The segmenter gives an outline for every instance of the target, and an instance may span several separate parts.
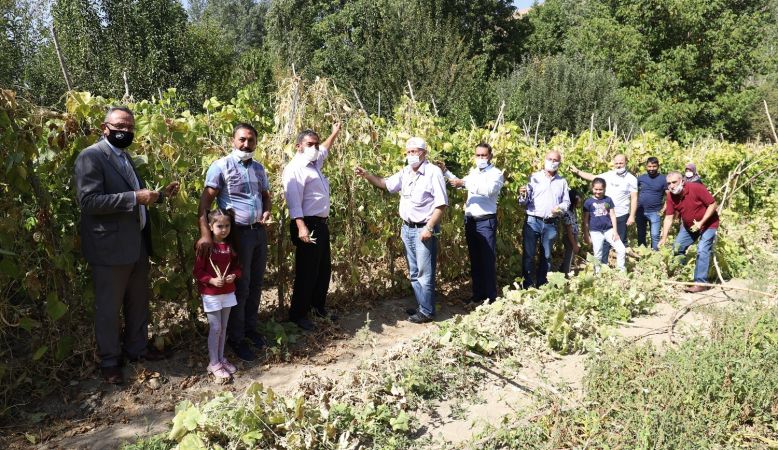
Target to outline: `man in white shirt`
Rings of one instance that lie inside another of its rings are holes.
[[[465,189],[469,192],[465,207],[465,230],[470,262],[472,285],[472,296],[464,303],[469,304],[495,300],[497,295],[496,268],[496,256],[497,200],[504,181],[502,172],[491,164],[493,154],[491,145],[482,142],[475,147],[475,167],[462,179],[455,176],[443,166],[444,175],[453,187]]]
[[[628,248],[627,233],[627,227],[635,223],[638,200],[637,178],[627,170],[627,156],[618,153],[613,160],[613,170],[597,175],[582,171],[570,165],[571,172],[583,179],[591,182],[595,178],[603,178],[606,182],[606,190],[605,195],[609,197],[614,201],[617,220],[617,231],[622,242]],[[604,242],[603,254],[603,263],[607,263],[610,245]]]

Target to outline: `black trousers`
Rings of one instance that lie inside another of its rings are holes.
[[[312,307],[320,310],[324,309],[331,276],[331,260],[329,231],[326,219],[313,218],[306,217],[303,221],[317,243],[304,243],[299,238],[299,232],[296,221],[292,220],[290,224],[290,234],[292,242],[296,247],[295,256],[295,276],[289,316],[290,320],[294,321],[307,317]]]

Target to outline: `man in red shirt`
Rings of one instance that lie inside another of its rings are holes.
[[[685,182],[680,172],[674,171],[667,174],[666,178],[669,194],[666,199],[665,217],[659,245],[664,245],[676,214],[680,216],[681,222],[680,229],[675,241],[675,248],[676,254],[684,254],[689,246],[699,239],[694,279],[695,283],[706,283],[710,260],[720,219],[716,211],[717,204],[714,198],[703,184],[689,182]],[[697,293],[710,289],[710,286],[695,285],[686,289],[687,292]]]

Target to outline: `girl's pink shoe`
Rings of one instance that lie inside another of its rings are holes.
[[[232,364],[225,358],[219,362],[223,365],[222,366],[229,374],[233,374],[237,372],[237,367]]]
[[[209,373],[218,379],[225,380],[231,378],[231,374],[226,370],[221,362],[213,365],[208,365],[207,369]]]

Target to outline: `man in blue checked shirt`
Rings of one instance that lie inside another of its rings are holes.
[[[565,179],[558,174],[558,169],[561,162],[561,154],[556,151],[551,151],[546,156],[543,170],[533,173],[530,177],[529,184],[520,188],[519,205],[526,205],[526,221],[523,228],[523,287],[526,289],[532,286],[540,287],[547,282],[547,274],[549,268],[553,243],[557,235],[557,220],[569,207],[569,188]],[[539,239],[543,248],[538,257],[538,264],[534,264]]]
[[[497,298],[496,259],[497,200],[504,181],[503,172],[491,164],[493,154],[491,145],[482,142],[475,147],[474,166],[466,177],[460,179],[447,170],[444,164],[440,166],[452,187],[468,190],[468,196],[465,206],[465,230],[471,269],[472,287],[472,296],[464,302],[468,304],[480,303],[484,301],[493,301]]]
[[[232,232],[237,233],[239,246],[237,250],[242,269],[242,276],[236,280],[236,293],[237,305],[231,309],[227,329],[227,344],[241,360],[252,361],[256,358],[248,342],[259,349],[265,345],[264,339],[257,331],[258,311],[267,258],[268,246],[265,225],[270,219],[271,201],[267,174],[262,164],[253,159],[258,137],[256,129],[249,124],[241,123],[233,129],[232,150],[229,155],[223,157],[211,164],[206,175],[205,187],[201,196],[198,215],[201,236],[197,243],[197,254],[205,256],[209,255],[213,244],[206,216],[215,199],[220,208],[233,210],[235,217],[235,228]]]

